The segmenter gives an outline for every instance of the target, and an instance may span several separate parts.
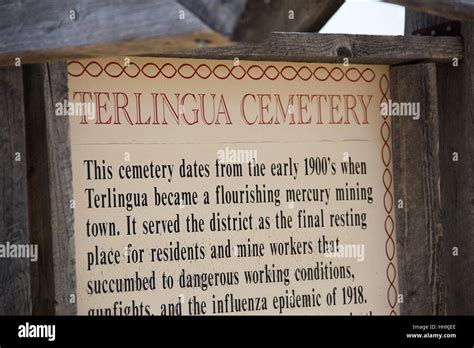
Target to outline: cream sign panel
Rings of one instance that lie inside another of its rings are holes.
[[[118,57],[68,62],[69,101],[73,178],[78,313],[89,315],[158,315],[377,314],[398,314],[397,296],[398,284],[396,259],[390,118],[381,116],[380,105],[389,101],[388,66],[340,65],[304,63]]]

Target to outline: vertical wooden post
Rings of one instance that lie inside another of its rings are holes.
[[[418,120],[405,116],[392,118],[395,188],[395,194],[398,209],[396,209],[398,260],[400,293],[405,297],[401,305],[401,314],[410,315],[439,315],[444,313],[444,296],[442,258],[442,247],[443,230],[441,222],[441,213],[439,183],[440,178],[439,153],[439,135],[436,78],[436,66],[432,64],[410,64],[391,68],[391,97],[394,102],[420,102],[420,116]]]
[[[456,64],[457,57],[453,57],[453,64],[437,65],[437,85],[439,124],[440,200],[442,210],[443,240],[443,261],[445,284],[445,313],[449,315],[474,314],[474,158],[474,51],[474,23],[461,21],[461,35],[464,41],[464,59]],[[405,34],[410,35],[414,30],[438,24],[448,20],[407,10],[405,28]]]
[[[438,70],[438,88],[440,119],[441,192],[445,234],[445,253],[446,293],[447,315],[474,315],[474,99],[474,24],[470,22],[462,22],[461,29],[465,47],[465,59],[459,62],[458,68],[451,65],[440,66]]]
[[[6,247],[7,243],[16,244],[28,244],[28,214],[26,180],[25,125],[24,117],[22,71],[21,67],[0,68],[0,216],[0,243]],[[25,258],[0,258],[0,315],[26,315],[31,314],[30,281],[30,260]]]
[[[32,282],[33,314],[76,314],[75,293],[75,267],[74,254],[73,211],[69,205],[72,198],[72,173],[70,156],[69,125],[68,116],[55,116],[55,104],[67,101],[67,72],[65,63],[47,64],[26,66],[24,79],[28,169],[29,216],[31,229],[31,239],[40,245],[42,260],[32,270]]]

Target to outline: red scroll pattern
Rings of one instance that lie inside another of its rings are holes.
[[[330,69],[324,66],[318,66],[314,67],[304,66],[296,67],[287,65],[280,68],[273,65],[269,65],[264,67],[259,65],[252,65],[245,69],[242,65],[230,66],[219,64],[213,67],[203,63],[196,66],[188,63],[184,63],[176,66],[171,63],[165,63],[161,65],[150,62],[140,66],[133,62],[126,66],[118,62],[110,62],[102,66],[98,61],[91,61],[85,65],[79,61],[70,61],[68,64],[68,74],[74,77],[78,77],[85,74],[93,77],[97,77],[103,74],[113,78],[117,78],[125,75],[130,78],[135,78],[141,74],[148,78],[156,78],[161,76],[167,79],[171,79],[178,76],[185,79],[190,79],[196,77],[206,80],[212,76],[221,80],[224,80],[230,77],[240,80],[247,76],[253,80],[260,80],[264,78],[275,81],[278,77],[288,81],[299,79],[305,81],[315,78],[319,81],[324,81],[331,79],[336,82],[345,79],[351,82],[356,82],[362,80],[368,83],[372,82],[375,78],[375,72],[369,68],[365,68],[361,70],[355,67],[344,70],[339,67],[334,67]]]
[[[387,238],[385,245],[385,252],[388,262],[386,273],[387,279],[389,283],[387,291],[387,300],[391,310],[389,314],[392,315],[397,315],[395,309],[397,302],[397,290],[395,285],[396,279],[396,269],[394,264],[395,250],[395,243],[393,236],[395,225],[391,214],[394,207],[394,199],[391,190],[393,182],[393,176],[390,167],[392,160],[392,156],[390,144],[391,138],[391,129],[386,116],[381,115],[383,121],[380,132],[383,143],[381,150],[381,158],[385,168],[382,179],[385,190],[383,202],[386,215],[385,220],[384,227]],[[384,74],[380,77],[379,86],[382,96],[380,103],[388,103],[388,99],[387,94],[389,90],[389,81],[387,76]]]

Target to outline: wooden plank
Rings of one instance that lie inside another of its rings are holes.
[[[460,20],[474,20],[474,2],[471,0],[384,0],[384,1],[404,6],[413,10],[425,12],[438,16],[442,16],[446,18]]]
[[[397,203],[396,215],[399,280],[399,290],[405,300],[400,306],[402,315],[439,315],[444,313],[444,300],[442,250],[443,229],[441,222],[441,214],[439,184],[439,137],[436,80],[436,68],[434,64],[415,64],[391,67],[391,99],[395,102],[419,102],[421,112],[418,120],[408,117],[392,117],[395,196]],[[398,206],[401,198],[404,207]]]
[[[75,298],[71,304],[71,295],[75,295],[75,273],[73,223],[73,211],[69,205],[72,198],[72,172],[70,156],[69,121],[67,117],[55,115],[55,104],[67,100],[67,76],[65,63],[32,65],[25,68],[26,131],[27,135],[29,212],[30,223],[33,227],[32,236],[43,249],[43,261],[33,269],[32,277],[33,314],[76,314]]]
[[[238,44],[228,47],[205,48],[190,50],[183,50],[165,54],[155,54],[157,56],[216,59],[233,59],[237,57],[242,60],[264,60],[341,63],[344,58],[349,58],[349,63],[362,64],[398,64],[412,62],[450,62],[454,56],[462,59],[463,55],[462,39],[458,37],[394,36],[352,35],[305,33],[273,33],[269,40],[259,44]]]
[[[269,37],[271,32],[300,32],[305,31],[318,32],[344,2],[343,0],[276,0],[272,1],[256,0],[178,0],[185,6],[216,31],[235,41],[252,42],[259,42]]]
[[[461,22],[461,34],[464,38],[465,58],[457,67],[450,64],[438,66],[438,104],[440,119],[440,140],[441,194],[443,225],[445,230],[444,245],[445,255],[444,260],[446,284],[446,315],[459,315],[474,314],[474,272],[474,239],[472,238],[474,222],[474,128],[473,120],[474,110],[473,98],[474,92],[474,24],[469,22]],[[412,11],[406,11],[406,32],[410,33],[417,29],[438,24],[447,20],[446,19]],[[459,157],[459,161],[453,162],[453,155],[456,151]],[[453,255],[453,248],[458,248],[458,256]]]
[[[461,33],[465,40],[466,59],[460,63],[458,68],[448,65],[440,67],[438,75],[438,91],[441,114],[440,127],[441,167],[442,175],[441,186],[444,205],[443,214],[446,219],[445,227],[446,231],[445,244],[446,255],[447,299],[447,315],[474,315],[474,220],[474,99],[474,23],[461,22]],[[453,152],[459,153],[459,162],[453,162]],[[453,247],[459,248],[459,256],[453,255]]]
[[[47,60],[112,55],[120,55],[143,54],[195,47],[204,42],[210,45],[226,43],[226,39],[212,30],[183,6],[174,0],[136,0],[132,1],[120,0],[115,1],[99,0],[45,0],[41,1],[31,0],[22,1],[14,0],[0,3],[0,13],[2,13],[2,24],[0,28],[0,65],[12,65],[16,57],[21,58],[22,63],[43,62]],[[75,19],[71,19],[71,11],[74,11]]]
[[[474,107],[472,98],[474,91],[474,24],[469,22],[461,22],[461,34],[464,40],[465,59],[457,67],[452,64],[438,65],[437,70],[437,87],[439,116],[440,176],[442,215],[444,234],[443,250],[444,248],[445,299],[446,315],[474,315],[474,272],[474,241],[472,237],[474,222],[474,127],[473,121]],[[446,19],[408,10],[406,14],[405,31],[408,34],[418,29],[443,23]],[[459,157],[459,161],[453,162],[453,155],[456,151]],[[454,255],[454,248],[458,248],[458,256]]]
[[[410,62],[450,62],[454,56],[462,60],[463,54],[462,39],[458,37],[392,36],[381,36],[305,33],[273,33],[268,41],[258,44],[236,44],[231,46],[178,50],[163,49],[152,44],[144,50],[151,56],[159,56],[201,58],[212,59],[216,57],[223,59],[233,59],[237,56],[241,59],[264,60],[288,60],[308,62],[317,62],[340,63],[347,57],[351,63],[366,64],[398,64]],[[68,52],[65,56],[71,58],[81,58],[89,56],[114,55],[119,55],[132,52],[136,48],[132,46],[126,48],[119,45],[115,47],[103,46],[103,50],[86,52],[81,50]],[[133,55],[143,55],[145,51],[138,49]],[[6,63],[0,53],[0,63]],[[45,57],[36,56],[37,60],[45,59]],[[61,53],[54,58],[62,57]]]
[[[22,73],[21,68],[0,68],[0,215],[0,244],[6,247],[7,243],[16,244],[29,244],[28,231],[28,218],[26,180],[26,163],[25,142]],[[31,314],[30,283],[30,260],[26,258],[0,258],[0,315],[26,315]]]

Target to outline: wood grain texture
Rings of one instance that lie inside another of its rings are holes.
[[[0,28],[2,43],[0,50],[0,65],[12,65],[17,56],[25,63],[103,56],[126,55],[170,55],[210,57],[217,54],[229,57],[239,56],[250,59],[265,59],[332,62],[341,62],[346,56],[356,63],[398,64],[415,61],[446,61],[454,55],[462,57],[462,43],[459,38],[404,37],[349,35],[327,35],[311,33],[274,34],[263,44],[232,45],[223,37],[212,30],[182,4],[173,0],[133,1],[119,0],[112,3],[105,0],[68,0],[59,2],[54,0],[28,1],[11,1],[0,4],[0,11],[5,22]],[[221,10],[216,11],[211,8],[226,9],[221,19],[222,26],[212,24],[227,34],[238,27],[236,15],[230,19],[229,8],[235,13],[243,6],[240,30],[247,30],[247,34],[236,34],[235,39],[246,40],[246,35],[264,38],[267,30],[319,30],[315,22],[322,22],[315,13],[320,8],[330,8],[339,2],[331,1],[329,5],[313,1],[296,2],[250,1],[243,4],[237,0],[231,2],[212,1],[184,3],[210,22]],[[288,9],[295,11],[295,20],[288,20]],[[72,10],[76,11],[76,20],[71,20],[68,13]],[[126,14],[127,21],[117,21]],[[265,10],[257,6],[271,6]],[[179,19],[182,10],[185,19]],[[213,44],[224,46],[212,48]],[[203,44],[207,48],[199,49]]]
[[[101,56],[144,54],[196,47],[197,43],[204,42],[210,45],[228,42],[225,38],[212,30],[183,6],[174,0],[136,0],[132,1],[122,0],[109,1],[105,0],[24,0],[0,1],[0,15],[2,24],[0,28],[0,65],[13,65],[15,57],[21,58],[22,63],[44,62],[45,60]],[[75,11],[75,20],[70,19],[70,10]],[[184,18],[180,19],[180,14],[184,14]]]
[[[441,171],[442,175],[441,188],[446,235],[445,242],[446,267],[447,315],[474,315],[474,144],[474,23],[462,22],[461,27],[461,33],[465,40],[466,59],[460,63],[458,68],[448,65],[440,67],[438,75],[438,92],[441,112],[440,127]],[[459,162],[453,162],[453,152],[458,152]],[[459,248],[459,256],[453,256],[453,247]]]
[[[263,60],[341,63],[344,58],[349,58],[349,63],[360,64],[396,64],[418,62],[450,62],[454,56],[462,59],[463,55],[462,39],[457,37],[393,36],[351,35],[306,33],[273,33],[269,40],[259,44],[238,44],[228,47],[205,48],[190,50],[183,50],[165,54],[160,54],[156,56],[182,57],[216,59],[232,59],[237,58],[247,60]]]
[[[443,230],[444,230],[443,257],[445,285],[445,313],[449,315],[474,315],[474,156],[474,98],[474,27],[472,22],[461,22],[461,32],[464,42],[465,56],[457,68],[451,64],[437,65],[437,87],[439,118],[440,196]],[[406,29],[407,34],[424,27],[435,25],[446,21],[446,19],[432,16],[428,14],[411,11],[406,11]],[[458,152],[459,162],[453,162],[453,152]],[[453,247],[459,248],[459,256],[453,255]]]
[[[408,7],[413,10],[425,12],[436,16],[440,16],[451,19],[474,21],[474,2],[471,0],[386,0],[384,1]]]
[[[435,64],[415,64],[391,67],[391,99],[395,102],[420,102],[420,120],[414,120],[410,117],[392,117],[395,201],[403,200],[403,208],[396,209],[397,249],[399,275],[399,293],[403,294],[404,300],[400,307],[402,315],[439,315],[444,313],[443,229],[441,220],[439,146],[439,118],[437,106],[436,69]]]
[[[204,22],[220,33],[235,41],[252,42],[259,42],[269,37],[271,32],[300,32],[305,31],[318,32],[345,1],[339,0],[239,0],[180,0],[178,1],[188,8]]]
[[[178,0],[179,3],[189,10],[202,21],[208,25],[211,28],[229,38],[233,39],[239,21],[239,17],[243,15],[248,2],[247,0]],[[262,37],[266,34],[262,32]],[[260,3],[260,0],[254,1]]]
[[[443,205],[444,226],[446,231],[445,244],[445,262],[447,302],[447,315],[474,315],[474,164],[474,125],[473,121],[474,109],[474,42],[474,24],[462,23],[461,28],[462,35],[465,39],[466,60],[460,63],[457,68],[450,65],[441,66],[438,70],[438,88],[440,115],[440,132],[441,190]],[[456,152],[460,160],[454,163],[452,155]],[[453,248],[457,248],[459,252],[457,257],[453,253]]]
[[[28,233],[28,217],[26,178],[26,163],[23,98],[22,68],[0,68],[0,75],[0,219],[0,243],[5,246],[7,242],[13,244],[29,244]],[[30,280],[30,260],[26,258],[0,258],[0,315],[31,315]],[[19,161],[14,160],[17,152],[21,156]]]
[[[404,34],[408,37],[410,37],[414,31],[424,28],[438,25],[446,22],[447,20],[446,18],[438,17],[430,15],[426,13],[412,11],[407,8],[405,16],[405,30]]]
[[[34,226],[31,238],[37,241],[43,251],[44,259],[32,272],[33,314],[58,314],[63,315],[76,313],[76,304],[70,302],[70,296],[75,294],[75,274],[73,216],[73,209],[69,208],[72,197],[72,172],[70,155],[69,122],[67,117],[55,115],[55,104],[67,100],[67,76],[65,63],[32,65],[25,68],[25,92],[27,123],[28,189],[30,211],[30,225]]]

